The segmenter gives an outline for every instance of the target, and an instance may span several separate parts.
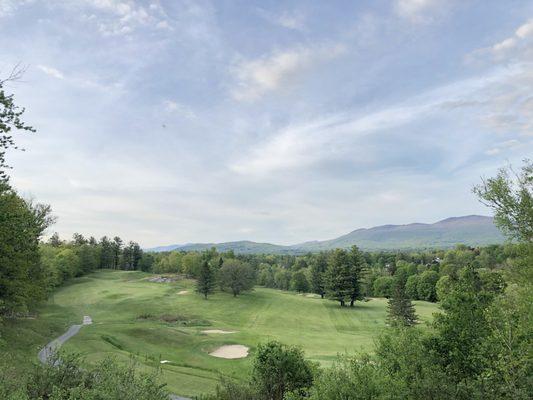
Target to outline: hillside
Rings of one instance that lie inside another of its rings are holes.
[[[403,225],[386,225],[369,228],[358,229],[334,239],[322,241],[313,241],[287,246],[278,245],[267,243],[258,243],[250,241],[242,241],[219,243],[199,243],[158,247],[146,250],[156,252],[175,250],[199,251],[215,247],[220,251],[232,250],[237,253],[245,254],[260,253],[285,254],[296,254],[308,252],[315,252],[337,248],[345,248],[355,245],[364,250],[398,250],[432,248],[449,248],[459,244],[474,246],[501,243],[505,239],[495,226],[491,217],[474,215],[467,216],[447,218],[432,224],[414,223]]]

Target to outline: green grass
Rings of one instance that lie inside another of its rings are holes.
[[[21,364],[35,358],[39,348],[51,339],[63,333],[69,325],[81,322],[82,315],[91,315],[94,324],[85,327],[65,345],[66,349],[82,353],[89,363],[111,355],[127,361],[133,357],[143,369],[161,368],[163,377],[172,392],[189,396],[212,391],[221,375],[243,380],[249,370],[251,359],[228,360],[211,357],[207,354],[222,344],[243,344],[249,346],[252,354],[258,343],[271,339],[302,346],[308,358],[328,365],[340,354],[352,354],[358,351],[372,351],[375,337],[385,328],[386,299],[372,299],[353,308],[340,308],[336,303],[294,293],[262,288],[235,298],[227,293],[216,293],[207,300],[195,293],[193,281],[184,280],[173,283],[153,283],[146,280],[147,274],[136,272],[100,271],[87,277],[77,279],[57,291],[39,311],[36,319],[8,321],[4,338],[10,345],[10,350]],[[429,322],[437,307],[434,303],[416,302],[417,313],[423,322]],[[206,329],[219,329],[237,331],[233,334],[222,335],[201,333]],[[177,295],[180,290],[189,290],[189,294]],[[171,360],[169,364],[160,365],[160,360]]]

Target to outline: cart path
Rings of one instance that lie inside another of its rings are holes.
[[[90,316],[84,316],[83,319],[82,324],[70,326],[68,330],[64,334],[47,344],[40,352],[39,350],[38,357],[42,364],[47,364],[50,358],[65,342],[77,334],[84,325],[88,325],[92,324],[92,320]],[[173,400],[192,400],[185,397],[181,397],[174,394],[170,394],[170,399]]]

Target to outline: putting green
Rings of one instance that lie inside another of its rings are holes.
[[[138,272],[99,271],[59,289],[40,311],[37,320],[25,322],[27,330],[48,324],[50,333],[61,327],[80,322],[83,315],[91,316],[94,324],[86,326],[65,345],[66,349],[82,353],[89,362],[111,355],[126,360],[134,359],[145,370],[161,368],[164,379],[173,393],[190,396],[214,390],[220,375],[243,379],[249,371],[250,357],[239,359],[225,359],[211,356],[208,354],[223,345],[243,345],[249,347],[251,356],[258,343],[271,339],[302,346],[308,358],[328,365],[340,354],[352,354],[360,350],[372,351],[374,338],[385,328],[386,299],[374,299],[359,303],[353,308],[342,308],[336,303],[318,298],[270,289],[260,288],[236,298],[229,294],[217,292],[207,300],[194,292],[194,282],[190,280],[163,283],[149,282],[146,278],[150,275]],[[418,315],[423,323],[431,320],[432,313],[438,310],[437,305],[425,302],[415,302]],[[221,330],[234,332],[230,334],[202,333],[206,330]],[[41,331],[37,342],[41,342],[45,334]]]

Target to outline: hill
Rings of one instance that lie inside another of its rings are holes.
[[[157,252],[174,250],[199,251],[215,247],[220,251],[232,250],[237,253],[246,254],[258,253],[281,254],[299,254],[309,252],[315,252],[337,248],[347,248],[355,244],[362,249],[371,251],[380,250],[398,250],[440,248],[449,248],[459,244],[477,246],[502,243],[504,238],[494,224],[492,217],[473,215],[468,216],[453,217],[442,220],[432,224],[414,223],[403,225],[386,225],[369,228],[358,229],[334,239],[319,241],[313,241],[287,246],[247,241],[243,241],[219,243],[199,243],[158,247],[146,250]]]
[[[314,296],[303,296],[296,293],[258,287],[254,291],[235,298],[230,293],[218,292],[206,300],[195,292],[195,283],[191,280],[180,280],[166,283],[150,282],[153,275],[137,272],[102,270],[80,278],[76,278],[55,292],[53,298],[41,305],[33,318],[8,319],[1,338],[10,344],[8,351],[16,356],[16,365],[27,366],[36,359],[38,351],[53,338],[63,334],[69,326],[80,323],[84,315],[91,316],[93,324],[85,326],[64,345],[65,350],[83,354],[87,363],[96,363],[108,355],[126,363],[135,362],[142,371],[149,373],[161,368],[162,378],[172,393],[190,397],[213,392],[221,376],[240,380],[248,374],[252,357],[229,360],[208,355],[222,345],[240,344],[249,347],[252,356],[258,344],[275,339],[288,344],[302,346],[307,357],[324,365],[329,365],[336,360],[338,354],[354,354],[358,351],[373,351],[374,338],[386,328],[387,299],[377,298],[361,303],[354,309],[341,309],[337,303]],[[438,310],[438,304],[416,301],[416,311],[424,323],[432,320],[432,314]],[[6,356],[0,348],[0,357]]]

